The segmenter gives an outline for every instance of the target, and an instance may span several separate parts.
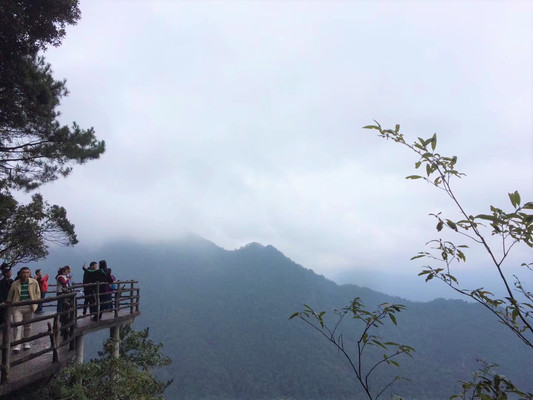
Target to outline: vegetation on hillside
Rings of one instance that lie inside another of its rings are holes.
[[[42,400],[58,400],[62,399],[83,400],[97,400],[104,399],[115,400],[128,399],[151,400],[163,399],[162,394],[172,381],[163,382],[152,375],[153,369],[170,365],[170,359],[162,354],[162,344],[157,344],[148,338],[149,330],[137,331],[131,330],[130,325],[124,325],[120,333],[120,356],[114,359],[111,338],[104,345],[104,351],[99,353],[100,357],[83,364],[74,363],[60,371],[48,384],[42,391]]]
[[[142,315],[135,320],[138,327],[150,326],[150,334],[154,341],[163,342],[165,351],[173,360],[173,364],[156,373],[161,380],[175,379],[165,392],[166,398],[213,399],[262,399],[266,398],[305,399],[337,399],[364,398],[365,394],[357,385],[348,365],[338,351],[331,351],[330,344],[309,332],[305,325],[286,319],[304,303],[314,308],[327,311],[323,321],[330,326],[336,322],[333,310],[357,297],[363,299],[368,310],[375,310],[381,303],[406,304],[406,309],[396,315],[398,326],[389,321],[373,332],[388,340],[413,346],[416,350],[412,357],[400,358],[400,367],[379,368],[373,375],[378,385],[397,375],[407,377],[411,381],[402,380],[379,399],[390,398],[390,393],[401,394],[410,400],[448,398],[457,381],[469,376],[476,367],[476,358],[481,357],[499,364],[498,373],[511,377],[518,387],[533,390],[529,372],[530,358],[513,339],[513,333],[492,322],[489,314],[482,312],[481,306],[458,300],[435,300],[427,303],[411,302],[354,285],[338,285],[295,263],[271,246],[249,245],[235,251],[228,251],[200,238],[161,244],[109,243],[97,251],[106,257],[117,276],[126,274],[139,280],[142,291]],[[61,248],[49,262],[56,260],[86,258],[82,248]],[[348,314],[345,318],[345,339],[356,337],[362,327],[362,321],[350,319]],[[368,351],[369,357],[382,356],[379,345]],[[88,337],[85,351],[100,347],[100,343],[90,346]],[[501,341],[509,344],[502,348]]]

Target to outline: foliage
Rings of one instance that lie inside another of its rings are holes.
[[[150,338],[164,343],[164,351],[174,362],[156,373],[161,380],[175,379],[163,394],[169,399],[264,399],[277,397],[314,400],[367,398],[343,355],[331,344],[300,320],[286,320],[295,311],[303,310],[303,302],[319,311],[326,310],[325,321],[329,323],[336,318],[332,310],[348,304],[356,296],[362,298],[368,310],[375,310],[380,303],[404,303],[407,309],[396,315],[398,325],[388,322],[371,332],[396,342],[411,345],[417,350],[412,357],[397,356],[401,367],[383,366],[372,374],[373,381],[383,383],[394,374],[408,377],[410,381],[398,381],[392,387],[392,391],[407,399],[445,399],[455,392],[452,388],[459,379],[469,378],[476,365],[476,358],[484,358],[500,365],[498,372],[511,378],[518,387],[533,391],[530,372],[525,368],[531,361],[511,332],[492,321],[492,316],[482,311],[480,305],[458,300],[436,300],[429,302],[409,302],[355,285],[338,285],[289,259],[272,246],[249,246],[236,250],[225,250],[199,238],[190,242],[179,240],[164,243],[108,242],[99,250],[117,269],[113,268],[118,278],[133,277],[141,282],[142,298],[142,324],[150,327]],[[86,259],[87,251],[77,246],[59,248],[48,257],[45,265],[62,265],[66,259]],[[346,316],[342,328],[347,342],[359,336],[363,324]],[[96,334],[85,337],[85,354],[94,354],[101,349],[101,340],[95,340]],[[380,346],[371,346],[365,352],[368,357],[381,356]],[[379,400],[390,398],[384,394]]]
[[[378,335],[371,333],[374,328],[378,328],[384,324],[384,320],[390,319],[396,326],[397,322],[395,314],[400,312],[406,307],[400,304],[381,303],[375,311],[367,311],[360,298],[356,297],[349,306],[333,312],[339,317],[331,329],[324,321],[325,311],[317,313],[309,305],[304,305],[304,311],[294,313],[289,319],[297,317],[317,331],[336,347],[348,361],[354,373],[369,399],[377,399],[392,385],[397,381],[404,378],[400,376],[396,376],[382,387],[375,390],[371,387],[370,377],[377,368],[384,365],[391,365],[399,367],[397,357],[403,354],[410,356],[414,349],[409,346],[390,341],[385,341]],[[337,331],[347,314],[355,320],[363,321],[364,327],[356,343],[356,349],[353,355],[347,346],[343,334]],[[380,359],[368,367],[364,365],[363,354],[368,346],[376,346],[385,351]]]
[[[82,129],[74,122],[71,127],[60,124],[58,119],[61,114],[57,110],[62,98],[68,94],[65,81],[54,79],[51,68],[40,53],[49,45],[58,46],[65,34],[65,26],[76,23],[80,16],[77,0],[29,1],[4,1],[0,6],[0,213],[7,223],[3,226],[0,247],[0,256],[13,265],[19,262],[39,259],[47,254],[46,245],[48,241],[70,245],[76,244],[73,226],[67,219],[65,210],[58,206],[49,206],[36,196],[29,205],[19,205],[12,194],[13,190],[30,191],[47,182],[55,180],[70,173],[73,165],[99,158],[106,148],[104,142],[96,139],[93,128]],[[20,250],[25,246],[32,248],[21,257]]]
[[[120,358],[124,359],[133,364],[137,365],[144,370],[149,370],[154,367],[162,367],[170,365],[171,361],[168,357],[161,356],[162,343],[157,344],[148,339],[149,333],[149,327],[142,331],[136,331],[131,329],[130,325],[123,325],[120,331]],[[113,341],[110,337],[104,344],[104,351],[98,353],[100,357],[107,357],[111,356],[113,349]]]
[[[520,390],[508,379],[504,376],[493,373],[492,370],[495,364],[489,364],[482,360],[478,360],[482,364],[481,368],[473,373],[472,381],[461,381],[462,387],[462,393],[450,397],[450,399],[463,399],[461,400],[474,399],[489,400],[493,399],[500,400],[506,400],[509,398],[508,394],[519,396],[520,399],[533,400],[533,393],[527,393]]]
[[[40,194],[33,195],[31,202],[25,205],[19,205],[11,195],[0,193],[0,237],[0,255],[5,259],[9,259],[12,265],[19,263],[25,263],[36,259],[45,257],[48,253],[44,241],[67,245],[73,245],[78,242],[74,231],[74,227],[66,217],[66,210],[56,205],[51,206],[45,202]]]
[[[75,122],[72,127],[62,126],[57,119],[60,113],[56,110],[62,97],[67,95],[66,82],[54,80],[50,66],[38,52],[50,44],[58,46],[65,33],[65,25],[76,23],[80,16],[77,0],[56,0],[51,3],[26,1],[16,2],[4,2],[0,8],[0,77],[0,105],[0,187],[29,190],[34,189],[40,185],[66,175],[71,171],[70,163],[82,163],[88,160],[97,158],[104,152],[104,143],[96,140],[93,129],[82,130]]]
[[[119,359],[111,356],[111,348],[109,340],[104,346],[104,351],[100,353],[101,358],[82,364],[75,363],[60,371],[49,383],[43,391],[44,399],[55,400],[68,398],[74,400],[94,400],[107,399],[111,400],[132,399],[146,400],[157,399],[163,399],[162,394],[171,381],[163,382],[153,376],[151,370],[155,367],[168,366],[171,360],[161,354],[162,344],[156,344],[148,339],[148,328],[143,331],[133,331],[127,326],[121,332],[121,346]]]
[[[394,129],[383,129],[377,121],[375,125],[367,125],[365,129],[377,130],[380,137],[392,140],[407,147],[418,155],[419,159],[415,164],[416,169],[425,167],[425,175],[410,175],[405,179],[422,179],[445,192],[456,206],[461,216],[459,220],[454,220],[443,217],[441,213],[429,214],[437,219],[436,231],[440,232],[444,229],[451,230],[484,248],[492,264],[497,271],[506,294],[503,298],[496,297],[491,291],[484,288],[470,289],[461,287],[458,279],[452,272],[452,264],[466,261],[465,249],[469,246],[462,244],[458,245],[450,241],[441,238],[430,241],[431,251],[420,252],[411,259],[426,258],[438,263],[441,267],[426,265],[419,275],[425,277],[426,282],[436,277],[455,291],[477,302],[490,311],[501,323],[512,331],[528,348],[533,349],[533,295],[515,275],[514,289],[502,265],[513,247],[518,244],[525,244],[528,248],[533,248],[533,202],[522,203],[518,190],[508,194],[512,209],[508,211],[490,205],[490,213],[474,215],[465,210],[452,187],[452,178],[460,178],[466,174],[456,170],[457,156],[443,156],[436,151],[437,143],[437,134],[427,139],[419,138],[412,144],[407,143],[397,124]],[[508,379],[491,373],[492,365],[485,364],[483,368],[475,372],[473,382],[463,383],[463,390],[472,389],[472,398],[506,398],[506,392],[520,393]],[[499,252],[489,241],[488,235],[498,239]],[[522,263],[525,273],[532,272],[532,264]]]

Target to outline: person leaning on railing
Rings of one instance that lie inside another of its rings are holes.
[[[84,264],[82,268],[84,269],[83,284],[85,285],[99,283],[104,282],[108,283],[112,282],[108,276],[107,267],[106,263],[101,264],[101,269],[98,269],[98,264],[94,261],[90,263],[88,270],[86,269]],[[90,286],[84,286],[84,292],[85,296],[89,299],[89,306],[91,314],[94,314],[92,318],[95,322],[102,317],[102,309],[98,310],[96,302],[96,285],[92,285]],[[102,295],[106,295],[104,290],[102,294],[99,289],[100,297],[100,301],[102,301]]]
[[[22,267],[19,272],[19,279],[15,280],[9,290],[7,301],[15,302],[29,300],[38,300],[41,298],[41,294],[38,283],[35,279],[30,278],[31,272],[28,267]],[[37,308],[37,304],[30,304],[32,305],[13,306],[13,319],[14,323],[31,320]],[[16,326],[15,340],[20,340],[22,335],[22,330],[24,330],[24,338],[30,337],[31,333],[31,323],[26,323],[28,324]],[[28,342],[24,343],[24,350],[30,349],[30,343]],[[13,348],[13,352],[20,352],[20,344]]]

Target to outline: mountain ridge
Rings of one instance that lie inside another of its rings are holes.
[[[520,383],[531,385],[527,371],[529,360],[518,346],[509,346],[515,339],[478,306],[459,300],[436,300],[426,303],[412,302],[355,285],[340,285],[296,263],[272,246],[253,243],[234,250],[226,250],[207,240],[188,239],[188,244],[164,243],[146,245],[132,242],[110,243],[97,251],[119,279],[138,279],[141,287],[141,316],[134,325],[139,327],[149,326],[154,340],[163,342],[165,351],[174,361],[172,367],[158,372],[165,378],[174,378],[175,382],[168,390],[168,398],[202,399],[347,399],[361,394],[347,363],[326,341],[298,320],[287,320],[291,314],[309,304],[318,311],[326,310],[326,321],[332,321],[333,310],[346,306],[355,297],[361,297],[369,307],[385,302],[406,304],[407,310],[398,315],[398,326],[389,325],[378,331],[384,338],[414,346],[417,351],[413,360],[407,359],[401,362],[402,369],[392,371],[412,379],[411,383],[403,382],[395,387],[396,392],[412,399],[447,398],[458,391],[457,379],[468,379],[476,366],[476,357],[485,357],[487,361],[501,363],[503,372]],[[86,259],[87,255],[69,248],[67,252],[57,252],[44,263],[65,264],[58,259],[69,254],[70,259]],[[345,338],[356,337],[358,326],[352,321],[345,321]],[[386,379],[387,373],[378,375],[378,379]]]

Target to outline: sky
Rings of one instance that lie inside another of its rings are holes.
[[[427,214],[441,211],[453,220],[459,216],[444,193],[423,182],[403,179],[415,173],[416,155],[400,145],[378,138],[375,133],[361,128],[376,121],[388,128],[398,124],[409,142],[437,134],[440,154],[459,156],[458,168],[468,176],[454,183],[454,190],[469,214],[487,213],[489,205],[508,207],[507,193],[517,189],[525,200],[533,199],[533,3],[526,1],[215,1],[81,0],[82,20],[68,30],[62,45],[45,52],[57,78],[66,78],[70,94],[61,104],[62,121],[95,128],[98,138],[106,141],[106,151],[100,160],[77,166],[69,177],[46,185],[40,189],[50,203],[64,205],[82,246],[97,246],[117,240],[169,241],[188,233],[199,235],[229,250],[254,242],[272,245],[299,264],[340,282],[345,277],[366,277],[377,286],[384,273],[415,278],[423,262],[408,261],[430,240],[438,237],[435,220]],[[487,267],[487,256],[473,248],[464,272]],[[509,268],[531,259],[531,249],[517,248]]]

